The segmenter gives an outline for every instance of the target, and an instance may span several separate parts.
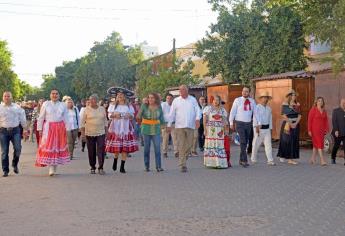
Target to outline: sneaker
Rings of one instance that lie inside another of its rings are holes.
[[[273,161],[269,161],[267,164],[271,166],[275,166],[276,165]]]
[[[19,170],[17,166],[16,166],[12,168],[14,169],[13,170],[15,174],[19,174]]]
[[[4,172],[3,175],[3,177],[8,177],[8,172]]]
[[[283,163],[286,161],[285,158],[279,158],[279,160],[282,164]]]
[[[182,173],[186,173],[188,171],[187,167],[182,167],[181,170]]]
[[[164,169],[160,167],[156,169],[158,171],[156,172],[160,172],[164,171]]]
[[[168,158],[168,154],[166,153],[164,153],[163,156],[164,158]]]
[[[251,160],[251,161],[252,164],[256,164],[257,162],[257,160]]]

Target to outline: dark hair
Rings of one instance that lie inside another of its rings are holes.
[[[50,94],[52,91],[57,91],[59,95],[61,94],[59,90],[57,88],[53,88],[50,90]]]
[[[175,97],[170,93],[169,92],[166,96],[166,97],[170,96],[171,97]]]
[[[321,99],[323,103],[321,107],[322,108],[326,107],[325,106],[325,101],[323,97],[319,96],[320,97],[317,97],[314,103],[315,108],[317,106],[317,102],[320,98]]]
[[[149,95],[152,95],[154,97],[156,105],[160,105],[160,99],[158,94],[156,93],[149,93],[147,97],[149,97]]]
[[[248,92],[251,92],[251,88],[249,86],[245,85],[245,86],[244,85],[242,90],[245,88],[246,88],[250,91]]]

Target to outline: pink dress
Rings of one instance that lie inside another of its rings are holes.
[[[35,165],[39,167],[54,165],[61,165],[70,162],[70,155],[68,151],[66,128],[69,130],[69,127],[66,126],[68,119],[68,114],[66,105],[63,103],[58,101],[58,102],[47,101],[43,103],[37,122],[37,130],[42,132],[42,136],[40,140],[39,145],[37,152]]]

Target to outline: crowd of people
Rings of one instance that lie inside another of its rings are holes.
[[[0,139],[3,176],[7,177],[9,173],[9,146],[11,141],[14,150],[12,164],[14,174],[19,174],[18,164],[20,157],[22,139],[33,142],[35,138],[38,144],[35,166],[40,167],[49,167],[49,176],[54,176],[57,171],[57,166],[66,164],[73,160],[76,143],[81,142],[82,151],[87,150],[91,174],[104,175],[104,160],[108,153],[113,155],[113,171],[118,170],[118,159],[121,158],[119,172],[126,173],[125,164],[128,157],[139,149],[139,143],[144,147],[144,170],[150,172],[150,149],[153,142],[156,172],[164,172],[161,157],[168,158],[169,143],[172,143],[174,157],[178,158],[181,172],[188,172],[187,161],[189,157],[198,156],[197,145],[204,158],[203,162],[206,168],[231,168],[230,151],[231,132],[238,133],[240,146],[239,163],[244,168],[249,167],[248,154],[249,152],[251,164],[257,163],[259,147],[264,143],[267,164],[271,166],[277,165],[273,157],[271,131],[273,127],[272,120],[272,111],[268,104],[272,97],[267,91],[257,95],[258,104],[250,95],[250,87],[243,87],[242,96],[235,99],[228,115],[220,96],[210,96],[208,103],[202,95],[198,100],[190,94],[186,85],[180,85],[179,90],[180,96],[174,98],[173,94],[167,94],[163,103],[160,93],[151,93],[140,102],[138,98],[134,98],[134,93],[126,89],[114,87],[110,92],[111,97],[109,101],[100,100],[96,93],[76,105],[71,97],[65,95],[60,102],[60,92],[56,89],[51,90],[50,99],[45,102],[42,98],[36,103],[31,101],[17,104],[12,101],[12,95],[10,91],[3,92],[3,100],[0,106]],[[293,89],[285,95],[286,100],[282,105],[282,120],[277,160],[292,165],[297,165],[300,156],[299,143],[300,124],[302,116],[297,94]],[[308,115],[308,133],[312,139],[313,149],[309,164],[316,164],[316,156],[319,155],[321,166],[328,165],[323,153],[325,136],[330,130],[324,99],[318,96]],[[332,134],[335,140],[331,158],[332,164],[336,164],[336,155],[341,143],[345,144],[345,99],[342,99],[339,107],[334,109],[332,117]]]

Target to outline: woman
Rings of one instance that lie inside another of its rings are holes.
[[[103,169],[104,159],[104,153],[105,137],[107,129],[107,120],[106,113],[104,107],[98,105],[98,97],[96,94],[92,94],[89,99],[90,105],[85,108],[82,114],[80,123],[81,131],[81,136],[86,140],[88,152],[89,162],[91,169],[91,174],[96,174],[96,155],[98,158],[98,173],[103,176],[105,173]]]
[[[88,98],[85,102],[85,107],[81,107],[80,112],[80,117],[82,117],[85,110],[85,108],[90,106],[90,102]],[[81,151],[84,152],[85,150],[86,143],[86,139],[85,135],[84,137],[81,136],[82,147]]]
[[[72,98],[68,97],[65,101],[67,107],[68,113],[68,124],[70,128],[70,131],[67,131],[67,137],[68,149],[70,154],[70,158],[72,161],[73,157],[74,149],[76,141],[77,141],[79,128],[80,126],[80,117],[78,109],[74,105]]]
[[[34,109],[32,115],[33,132],[35,133],[36,141],[38,147],[39,145],[39,133],[37,129],[37,120],[39,116],[42,105],[44,101],[44,99],[39,99],[37,106]]]
[[[204,161],[205,167],[220,168],[228,168],[229,166],[225,149],[224,144],[225,133],[229,132],[228,131],[227,111],[221,106],[221,100],[220,96],[215,96],[212,102],[212,105],[206,107],[203,112],[203,121],[205,129]]]
[[[320,163],[322,166],[326,166],[327,164],[323,156],[324,142],[324,138],[326,134],[329,130],[328,119],[327,113],[325,109],[325,105],[324,98],[319,96],[310,111],[308,117],[308,133],[312,138],[313,147],[313,151],[312,156],[309,163],[314,164],[316,161],[316,155],[318,151],[320,158]]]
[[[300,126],[299,124],[301,120],[300,108],[300,104],[296,100],[297,96],[296,92],[292,89],[286,96],[286,101],[282,105],[282,112],[283,122],[281,127],[279,148],[277,156],[280,157],[280,161],[283,162],[287,159],[289,164],[293,165],[297,165],[298,163],[295,159],[299,159],[299,140]]]
[[[44,102],[41,108],[39,116],[37,122],[37,129],[39,132],[40,140],[39,147],[37,153],[36,166],[41,167],[49,166],[49,175],[52,176],[56,174],[57,165],[61,165],[70,162],[70,155],[68,151],[67,142],[67,137],[66,130],[69,132],[70,128],[68,125],[68,114],[67,109],[65,103],[59,101],[59,91],[56,89],[52,89],[50,93],[50,101]]]
[[[121,153],[121,160],[120,173],[126,173],[125,168],[125,164],[127,157],[128,153],[134,152],[138,150],[138,145],[134,133],[134,129],[131,121],[134,117],[134,111],[133,107],[129,104],[127,99],[125,96],[126,92],[122,88],[118,88],[115,92],[116,92],[116,99],[115,104],[111,104],[108,109],[108,115],[111,120],[111,123],[109,127],[109,132],[107,137],[106,146],[106,152],[114,153],[113,170],[116,171],[119,154]]]
[[[140,109],[139,114],[138,112],[137,118],[141,123],[141,134],[143,135],[144,143],[144,161],[145,169],[148,173],[150,170],[150,151],[151,141],[153,142],[155,155],[155,161],[157,173],[165,170],[161,166],[161,126],[165,123],[162,109],[160,103],[159,95],[155,93],[150,93],[148,96],[148,104],[143,104]]]

